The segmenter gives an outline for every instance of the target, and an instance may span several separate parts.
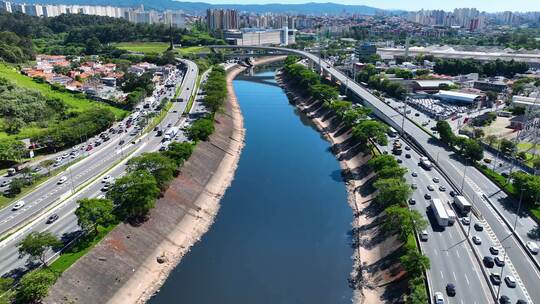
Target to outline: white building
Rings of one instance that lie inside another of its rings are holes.
[[[448,91],[442,90],[435,94],[435,96],[436,96],[442,100],[449,102],[473,104],[481,101],[486,98],[485,97],[485,96],[480,95],[461,92],[453,91]]]
[[[525,96],[513,96],[512,99],[512,104],[515,106],[521,106],[526,108],[537,109],[540,107],[540,96],[535,97],[533,96],[529,97]]]

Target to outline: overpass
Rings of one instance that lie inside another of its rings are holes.
[[[410,120],[397,109],[392,107],[375,96],[367,89],[354,81],[316,55],[300,50],[278,47],[252,46],[224,46],[210,46],[216,49],[220,48],[277,52],[282,52],[302,57],[308,60],[310,67],[317,69],[325,76],[330,76],[331,80],[340,84],[350,98],[371,109],[374,115],[397,130],[430,159],[452,185],[454,189],[461,189],[462,194],[471,201],[485,219],[498,240],[505,243],[506,253],[524,283],[534,302],[540,303],[540,290],[536,287],[540,280],[540,257],[532,256],[524,244],[531,238],[527,234],[527,229],[521,231],[513,229],[506,217],[516,215],[509,213],[505,206],[517,206],[517,202],[505,193],[489,179],[473,166],[464,165],[453,151],[447,149],[444,144]],[[530,220],[530,215],[520,215],[520,223]],[[475,254],[479,264],[482,264],[479,256]]]

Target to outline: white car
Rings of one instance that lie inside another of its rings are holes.
[[[433,185],[428,185],[427,188],[429,191],[434,191],[434,189],[435,189]]]
[[[60,156],[59,156],[55,158],[55,161],[58,162],[62,161],[62,157]]]
[[[419,174],[415,171],[413,171],[412,174],[413,177],[417,177],[418,175]]]
[[[66,180],[67,182],[67,178],[66,176],[62,176],[58,181],[58,184],[63,184]]]
[[[62,156],[62,159],[64,159],[70,156],[69,155],[68,153],[64,153]]]
[[[102,180],[102,183],[106,183],[108,184],[114,181],[114,178],[110,175],[105,176]]]
[[[12,210],[18,210],[24,206],[25,204],[26,203],[22,200],[20,201],[18,201],[12,208]]]
[[[445,302],[443,294],[440,292],[435,292],[434,295],[434,304],[445,304]]]
[[[472,239],[473,243],[477,245],[481,245],[482,242],[480,237],[477,236],[473,236]]]
[[[433,182],[438,183],[440,182],[438,181],[440,181],[438,177],[434,177],[433,180]]]
[[[536,255],[537,254],[540,252],[540,248],[535,242],[529,241],[525,243],[527,248],[531,253]]]

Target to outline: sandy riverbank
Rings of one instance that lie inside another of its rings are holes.
[[[368,168],[367,163],[371,157],[371,153],[364,153],[351,137],[351,130],[345,129],[337,117],[322,107],[322,103],[312,99],[286,83],[283,76],[279,72],[278,76],[278,83],[283,87],[293,104],[310,118],[320,133],[330,142],[342,169],[349,197],[349,204],[355,214],[352,229],[358,231],[353,257],[353,267],[350,284],[354,290],[353,303],[378,303],[391,302],[395,300],[394,292],[388,292],[389,289],[394,289],[398,296],[402,287],[392,283],[399,279],[402,275],[398,265],[388,260],[389,256],[399,248],[401,244],[395,237],[383,237],[383,233],[380,229],[381,212],[372,203],[374,196],[373,190],[370,185],[374,177],[374,173]]]
[[[232,85],[232,80],[246,68],[235,66],[230,68],[227,77],[227,86],[229,93],[224,112],[216,115],[216,130],[207,142],[200,143],[190,158],[184,165],[179,176],[172,182],[164,197],[158,200],[149,220],[137,228],[123,223],[117,227],[103,240],[85,256],[62,274],[46,299],[45,303],[144,303],[156,292],[189,249],[207,232],[219,210],[219,201],[232,182],[244,143],[243,118]],[[284,57],[262,58],[254,64],[264,64],[284,59]],[[156,261],[158,257],[163,259],[161,264]]]

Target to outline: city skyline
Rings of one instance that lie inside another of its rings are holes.
[[[473,7],[481,11],[491,12],[514,11],[522,12],[533,11],[540,11],[540,1],[526,0],[505,1],[503,0],[478,0],[472,6],[470,1],[462,0],[457,0],[449,2],[437,2],[425,0],[417,0],[412,3],[409,1],[406,2],[394,0],[345,0],[338,3],[346,5],[364,5],[382,9],[412,11],[423,10],[441,10],[450,11],[456,8]],[[289,0],[285,1],[279,0],[258,0],[256,4],[302,4],[311,2],[322,3],[337,3],[339,2],[324,0]],[[230,0],[209,0],[204,2],[218,5],[223,4],[237,4],[241,5],[248,4],[255,4],[250,0],[237,0],[233,2]]]

